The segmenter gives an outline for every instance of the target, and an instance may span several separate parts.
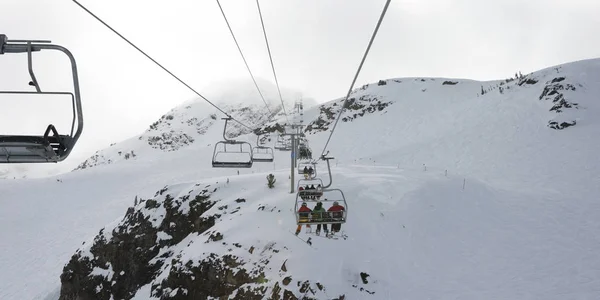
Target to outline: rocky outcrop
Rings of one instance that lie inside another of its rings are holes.
[[[218,223],[231,221],[232,216],[241,214],[240,210],[251,209],[265,213],[281,213],[280,209],[273,207],[269,210],[265,210],[266,204],[251,207],[246,199],[238,197],[224,197],[219,193],[227,184],[204,184],[168,186],[158,191],[152,199],[136,199],[133,207],[129,207],[122,220],[101,230],[91,243],[84,243],[65,266],[61,275],[60,300],[88,300],[130,299],[135,296],[151,299],[262,299],[267,296],[271,299],[322,299],[326,289],[322,284],[305,279],[294,279],[285,262],[292,254],[289,248],[271,241],[264,244],[247,244],[231,240],[218,227]]]
[[[578,109],[580,104],[567,100],[566,94],[570,91],[575,91],[577,90],[574,84],[566,83],[564,75],[559,77],[556,77],[547,82],[538,100],[547,101],[552,101],[553,105],[549,110],[556,113],[562,113],[566,110],[571,109]],[[548,121],[548,127],[559,130],[572,126],[577,124],[576,120],[571,116],[570,117],[555,119]]]
[[[394,103],[391,101],[382,101],[381,98],[373,95],[366,94],[357,98],[355,97],[349,98],[345,106],[345,110],[340,121],[347,122],[352,121],[367,114],[384,111],[389,105]],[[319,108],[319,116],[307,125],[305,132],[311,134],[328,130],[330,125],[334,122],[337,115],[345,99],[341,99],[328,105],[321,105]]]

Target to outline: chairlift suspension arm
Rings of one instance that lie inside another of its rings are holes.
[[[225,120],[225,123],[223,131],[223,135],[224,141],[233,142],[235,142],[235,140],[231,140],[226,137],[226,134],[227,122],[232,119],[229,115],[228,117],[224,118],[221,119]]]
[[[332,184],[332,174],[330,166],[329,160],[334,159],[333,157],[326,157],[326,156],[329,152],[328,150],[328,152],[322,155],[321,158],[322,159],[326,161],[328,170],[328,174],[330,181],[328,185],[324,186],[323,185],[323,189],[329,188]]]
[[[37,92],[41,92],[41,90],[38,83],[33,70],[32,61],[32,47],[31,42],[27,42],[28,67],[28,69],[32,82],[35,87]]]

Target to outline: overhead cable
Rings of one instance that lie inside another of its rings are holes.
[[[392,0],[386,0],[386,2],[377,24],[375,29],[368,44],[367,48],[363,56],[357,71],[354,77],[345,99],[333,126],[330,134],[322,151],[321,156],[324,155],[335,129],[345,108],[355,83],[357,79],[374,40],[384,17],[389,5]]]
[[[232,117],[227,113],[219,107],[210,101],[174,74],[138,47],[101,19],[94,14],[88,9],[77,1],[78,0],[73,0],[76,4],[97,20],[124,40],[141,53],[165,71],[189,89],[201,98],[207,102],[225,115],[238,123],[243,126],[253,131],[254,129],[248,126],[236,119]]]

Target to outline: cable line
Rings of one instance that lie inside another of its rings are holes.
[[[226,16],[222,7],[219,0],[216,0],[217,3],[220,9],[228,28],[235,43],[243,60],[250,75],[256,88],[257,88],[259,94],[266,107],[269,112],[269,121],[270,121],[273,114],[268,105],[262,93],[259,88],[255,79],[247,62],[239,45]]]
[[[256,0],[256,2],[260,18],[263,31],[267,48],[271,65],[275,81],[279,95],[281,102],[283,111],[286,118],[286,120],[289,124],[289,121],[282,97],[280,89],[275,70],[269,45],[266,32],[264,23],[259,3],[259,0]]]
[[[346,96],[344,102],[336,119],[334,125],[325,145],[321,154],[323,156],[326,150],[335,129],[344,110],[355,83],[364,63],[367,56],[374,40],[384,17],[391,0],[387,0],[379,19],[375,29],[370,40],[367,48],[364,54],[354,78]]]
[[[238,123],[243,126],[253,131],[254,129],[248,126],[232,117],[223,110],[213,103],[190,86],[170,71],[155,60],[134,44],[94,14],[84,6],[77,1],[78,0],[73,0],[74,4],[75,3],[89,14],[108,28],[149,59],[169,74],[193,92],[225,115]]]

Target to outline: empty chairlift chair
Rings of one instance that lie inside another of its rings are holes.
[[[65,160],[73,149],[83,130],[83,121],[81,100],[76,62],[74,57],[69,50],[62,46],[51,44],[51,41],[20,40],[8,40],[6,35],[0,34],[0,55],[19,53],[27,53],[28,70],[31,80],[28,85],[35,87],[35,91],[0,91],[0,96],[25,96],[42,95],[39,97],[65,96],[71,100],[72,112],[72,118],[70,132],[66,134],[59,132],[53,124],[49,124],[44,128],[39,129],[40,135],[18,135],[10,134],[10,129],[0,128],[0,163],[55,163]],[[56,50],[65,54],[70,61],[72,77],[72,91],[42,91],[34,73],[32,56],[34,52],[38,52],[44,50]],[[16,116],[24,119],[35,118],[35,109],[33,107],[31,116]],[[10,108],[2,107],[3,111]],[[5,69],[0,71],[7,73]]]
[[[257,136],[257,146],[253,148],[252,155],[252,160],[255,162],[273,162],[274,160],[274,156],[273,149],[269,147],[264,146],[260,146],[259,140],[259,136]]]
[[[221,118],[225,120],[225,124],[223,132],[223,136],[224,140],[216,143],[213,154],[212,163],[212,167],[231,168],[252,168],[253,160],[252,156],[253,152],[251,144],[247,142],[233,140],[227,139],[226,132],[227,122],[233,118],[228,117],[226,118]]]
[[[290,139],[286,139],[283,135],[279,135],[274,148],[281,151],[291,151],[291,141]]]

